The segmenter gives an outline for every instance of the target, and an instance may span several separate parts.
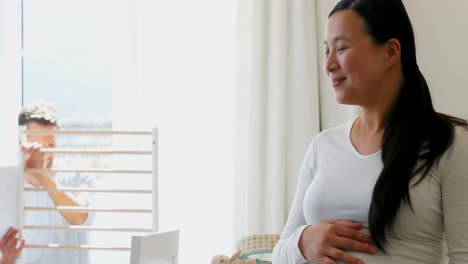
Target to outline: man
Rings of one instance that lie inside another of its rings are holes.
[[[91,225],[94,216],[88,212],[42,211],[27,210],[25,214],[25,226],[45,226],[60,227],[74,225]],[[38,188],[55,189],[61,187],[94,187],[94,179],[86,175],[76,174],[57,174],[46,172],[25,172],[25,187],[32,188]],[[28,135],[23,146],[25,169],[51,169],[54,161],[54,154],[40,151],[44,148],[56,148],[56,135]],[[34,192],[24,192],[25,206],[30,207],[82,206],[90,206],[92,199],[87,193],[48,192],[36,191]],[[88,243],[88,238],[86,232],[52,230],[48,229],[25,230],[24,235],[28,245],[42,245],[55,244],[71,246],[77,246]],[[32,249],[26,249],[25,254],[25,262],[30,263],[84,264],[89,263],[89,253],[85,250]],[[26,126],[26,130],[38,130],[55,131],[59,129],[55,109],[48,105],[42,104],[37,104],[23,108],[19,116],[19,126]]]

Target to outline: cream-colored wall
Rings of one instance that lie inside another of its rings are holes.
[[[468,22],[467,18],[468,4],[468,0],[449,0],[445,1],[435,0],[408,0],[404,1],[415,31],[418,61],[419,66],[428,83],[435,106],[438,111],[455,115],[468,119]]]
[[[450,0],[446,1],[436,0],[403,0],[413,25],[416,38],[417,53],[419,66],[429,85],[436,110],[468,119],[468,22],[467,18],[468,0]],[[320,80],[321,128],[326,129],[344,122],[357,113],[357,108],[339,105],[336,101],[332,87],[323,70],[323,51],[324,31],[328,14],[336,3],[336,0],[317,0],[317,18],[319,49]]]

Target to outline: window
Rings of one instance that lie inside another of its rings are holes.
[[[156,125],[160,130],[160,192],[161,229],[181,229],[180,262],[200,263],[209,261],[211,255],[220,253],[231,254],[233,249],[232,233],[233,219],[232,182],[233,174],[233,103],[235,67],[236,1],[193,0],[165,0],[155,1],[141,0],[97,1],[23,0],[23,48],[18,56],[22,59],[22,67],[18,67],[23,80],[17,88],[24,91],[11,112],[15,117],[20,103],[28,104],[40,100],[54,104],[58,109],[65,128],[102,128],[147,130]],[[129,263],[126,253],[104,257],[104,252],[96,252],[93,256],[93,263],[102,263],[101,259],[114,263]],[[100,237],[92,237],[91,243],[101,243]],[[108,144],[112,139],[104,139],[100,144]],[[99,184],[107,184],[105,178],[100,178]],[[77,144],[72,140],[62,144]],[[16,137],[16,130],[12,129],[12,135]],[[13,0],[0,0],[6,3]],[[123,244],[130,240],[122,239]],[[135,184],[144,184],[143,180]],[[85,142],[90,146],[95,143]]]

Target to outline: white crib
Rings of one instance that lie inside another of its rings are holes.
[[[20,175],[18,178],[18,192],[17,190],[19,204],[17,213],[18,225],[20,231],[29,230],[38,230],[45,229],[62,231],[111,232],[151,233],[159,231],[158,188],[158,131],[157,127],[150,131],[58,131],[26,130],[25,127],[20,127],[18,144],[20,149],[19,153],[19,167]],[[76,136],[84,135],[88,136],[99,136],[106,135],[111,136],[152,137],[152,146],[148,146],[148,150],[118,149],[43,149],[40,151],[60,155],[122,155],[151,156],[151,170],[117,169],[77,168],[43,169],[28,169],[29,172],[70,173],[82,173],[113,174],[122,176],[143,174],[152,175],[152,185],[145,189],[121,188],[59,188],[55,189],[35,188],[28,188],[24,187],[25,168],[23,158],[23,154],[21,150],[25,137],[32,134],[37,135],[53,134],[63,136],[73,135]],[[24,192],[74,192],[107,193],[146,194],[152,194],[151,208],[123,208],[117,205],[111,208],[59,206],[53,207],[30,207],[24,205]],[[98,226],[41,226],[25,225],[25,211],[62,211],[120,213],[139,214],[152,214],[152,226],[139,228],[123,226],[118,227]],[[115,247],[104,245],[62,245],[58,244],[38,245],[29,245],[26,240],[25,248],[41,250],[94,250],[117,251],[130,251],[130,245],[123,247]],[[19,263],[24,263],[20,258]]]

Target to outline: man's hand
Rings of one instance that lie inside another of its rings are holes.
[[[9,228],[8,230],[3,237],[0,242],[0,252],[1,250],[3,256],[0,262],[0,264],[14,264],[17,258],[19,257],[24,246],[25,241],[22,239],[17,238],[18,232],[19,231],[13,228]]]
[[[53,161],[53,156],[49,153],[45,153],[41,152],[42,146],[40,143],[34,142],[28,142],[23,145],[22,149],[24,154],[24,165],[26,169],[48,169],[52,167]],[[36,186],[44,186],[45,181],[50,181],[50,175],[47,173],[27,173],[26,177],[27,177],[28,182]]]
[[[45,153],[41,152],[42,147],[43,147],[40,143],[34,142],[28,142],[23,145],[22,149],[24,153],[24,157],[25,165],[26,168],[39,169],[51,168],[52,166],[53,161],[53,157],[54,156],[49,153]]]

